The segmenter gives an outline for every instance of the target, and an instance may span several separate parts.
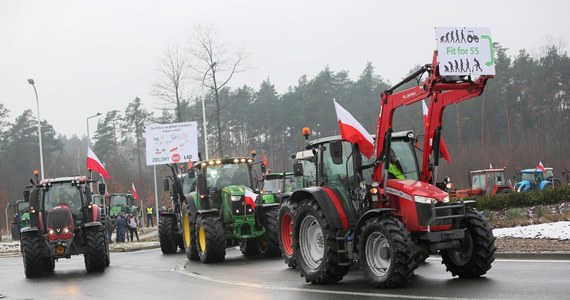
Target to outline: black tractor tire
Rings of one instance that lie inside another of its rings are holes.
[[[159,237],[160,247],[163,254],[172,254],[177,252],[178,246],[178,239],[176,229],[176,220],[174,216],[167,215],[169,216],[159,216]]]
[[[88,272],[103,272],[106,267],[106,258],[107,254],[106,247],[106,237],[104,229],[100,228],[92,228],[85,231],[85,237],[84,235],[86,246],[84,256],[85,267]]]
[[[20,238],[20,227],[16,224],[13,223],[12,225],[11,232],[11,237],[13,241],[18,241]]]
[[[199,256],[197,248],[196,237],[196,229],[195,224],[192,224],[192,217],[189,211],[187,203],[183,203],[182,208],[181,214],[182,220],[182,229],[183,249],[185,249],[186,256],[189,260],[194,261],[199,260]]]
[[[382,216],[378,217],[372,217],[364,222],[359,240],[359,251],[365,278],[368,279],[370,285],[381,288],[395,288],[402,287],[413,275],[414,269],[419,265],[412,260],[413,256],[414,245],[409,232],[401,221],[389,216]]]
[[[110,265],[110,254],[109,245],[109,241],[106,240],[105,245],[106,252],[105,255],[105,267],[109,267]]]
[[[460,249],[447,249],[439,251],[442,257],[442,264],[446,265],[446,270],[452,273],[452,276],[457,276],[460,278],[475,278],[484,275],[491,267],[492,262],[495,260],[494,254],[496,249],[495,244],[495,239],[490,225],[483,215],[469,209],[466,214],[466,218],[461,220],[461,227],[466,229],[466,235],[461,243],[462,245]]]
[[[243,255],[247,257],[250,257],[258,255],[260,253],[260,249],[258,243],[258,239],[256,238],[252,238],[248,239],[243,239],[239,240],[239,244],[240,250]]]
[[[23,260],[24,267],[24,271],[27,278],[33,278],[38,277],[42,275],[43,268],[42,245],[42,237],[34,233],[25,233],[21,235],[21,248]]]
[[[294,220],[293,241],[293,247],[297,265],[306,281],[315,284],[328,284],[340,281],[348,273],[349,266],[343,266],[339,265],[338,256],[338,250],[335,231],[330,228],[323,211],[318,204],[316,200],[312,198],[301,200],[298,213]]]
[[[277,257],[281,255],[279,239],[279,231],[278,220],[279,208],[276,206],[274,206],[264,212],[264,222],[265,234],[258,238],[259,253],[264,257]]]
[[[284,259],[286,264],[291,268],[296,268],[297,264],[294,255],[292,237],[293,227],[293,223],[298,206],[299,203],[287,201],[282,202],[279,211],[278,220],[279,228],[278,233],[279,243],[281,254]]]
[[[51,257],[44,257],[42,260],[42,268],[44,273],[50,273],[54,271],[55,267],[55,259]]]
[[[196,228],[196,235],[197,247],[200,259],[203,263],[211,263],[220,262],[225,259],[226,251],[225,252],[226,242],[222,220],[218,215],[210,214],[204,214],[197,217]]]

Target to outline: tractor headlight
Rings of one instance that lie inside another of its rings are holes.
[[[442,202],[445,203],[449,203],[450,199],[450,198],[451,197],[447,196],[443,198]]]
[[[63,230],[64,235],[65,234],[69,233],[69,228],[65,227]]]
[[[415,202],[426,204],[436,203],[437,201],[436,199],[428,197],[418,196],[414,196],[415,200]]]
[[[48,234],[51,235],[55,235],[55,231],[53,229],[49,229]]]
[[[447,183],[446,184],[446,189],[452,189],[454,187],[453,183],[449,182]]]
[[[231,196],[230,199],[231,197],[231,201],[239,201],[241,200],[241,196]]]

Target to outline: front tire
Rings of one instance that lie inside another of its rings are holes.
[[[277,257],[281,254],[279,246],[278,219],[279,210],[277,206],[276,206],[269,209],[264,212],[264,222],[265,234],[258,239],[259,253],[264,257]]]
[[[46,257],[42,259],[42,268],[44,273],[50,273],[54,271],[55,267],[55,259],[50,257]]]
[[[191,216],[188,209],[187,202],[182,205],[182,235],[184,246],[183,244],[186,254],[187,258],[192,261],[199,260],[199,256],[197,248],[196,239],[196,229],[195,224],[192,224],[191,220]]]
[[[172,254],[177,252],[178,246],[178,238],[176,232],[176,221],[174,216],[163,216],[161,215],[159,219],[159,235],[160,247],[163,254]]]
[[[21,235],[21,245],[24,268],[24,271],[27,278],[31,278],[38,277],[42,275],[43,268],[42,249],[42,237],[35,234],[27,234],[25,233]]]
[[[105,242],[106,238],[105,232],[103,230],[95,229],[85,231],[86,248],[84,256],[85,267],[88,272],[104,272],[106,265],[106,246]]]
[[[293,242],[294,255],[301,273],[305,280],[314,284],[325,284],[334,283],[340,281],[348,271],[349,266],[340,266],[338,260],[338,251],[335,236],[335,231],[330,228],[324,214],[315,199],[309,198],[301,201],[298,213],[294,221]]]
[[[296,268],[297,264],[296,260],[293,254],[293,240],[292,236],[293,232],[293,223],[296,212],[299,204],[295,202],[291,202],[287,200],[287,201],[282,202],[279,212],[278,220],[279,228],[278,234],[280,248],[282,257],[285,259],[285,263],[291,268]]]
[[[496,248],[494,243],[495,239],[488,221],[480,213],[470,210],[468,210],[465,218],[461,222],[460,227],[466,229],[466,236],[461,242],[461,247],[458,249],[448,249],[440,251],[442,258],[442,262],[447,267],[447,271],[451,272],[453,276],[459,276],[459,278],[474,278],[482,276],[491,268],[491,264],[495,259],[494,255]]]
[[[197,234],[197,247],[200,259],[204,263],[212,263],[224,261],[226,252],[225,250],[226,244],[226,240],[224,236],[224,230],[222,221],[219,216],[211,214],[204,215],[198,215],[196,224]]]
[[[369,280],[370,285],[382,288],[395,288],[403,286],[406,281],[412,277],[414,269],[417,265],[412,259],[414,245],[408,232],[402,222],[391,217],[383,216],[367,219],[362,228],[362,233],[360,239],[360,251],[365,278]]]

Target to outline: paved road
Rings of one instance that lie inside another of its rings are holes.
[[[371,289],[363,278],[361,271],[355,268],[339,284],[318,286],[305,283],[296,270],[286,268],[281,259],[244,258],[237,249],[229,249],[226,261],[220,264],[209,265],[187,261],[183,254],[162,255],[159,249],[123,253],[112,253],[111,267],[103,274],[86,274],[81,255],[58,262],[54,274],[38,279],[25,279],[21,257],[0,257],[0,299],[115,299],[122,296],[131,299],[205,299],[365,299],[459,299],[567,299],[570,292],[569,278],[570,260],[533,260],[497,259],[487,277],[473,280],[461,280],[452,278],[437,258],[431,258],[416,271],[416,275],[405,288],[394,290]]]

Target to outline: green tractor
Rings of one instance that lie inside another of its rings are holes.
[[[277,226],[279,202],[263,203],[262,199],[254,191],[254,173],[252,169],[253,158],[245,157],[231,157],[233,158],[213,159],[197,163],[185,175],[180,178],[175,167],[171,167],[174,175],[170,178],[173,182],[171,195],[175,206],[171,215],[161,214],[159,223],[159,234],[164,231],[164,238],[160,239],[164,254],[163,242],[171,252],[175,252],[179,234],[187,256],[191,260],[199,260],[205,263],[219,262],[225,260],[226,248],[239,244],[241,252],[246,256],[250,256],[259,254],[265,257],[274,257],[280,255]],[[164,187],[168,190],[168,178]]]
[[[278,173],[264,174],[262,178],[262,182],[260,188],[261,202],[265,204],[276,203],[280,203],[282,198],[285,193],[290,193],[296,189],[296,183],[294,175],[292,172],[288,173],[284,172],[285,173]]]
[[[129,193],[113,193],[109,195],[109,205],[107,209],[113,225],[116,225],[116,219],[123,211],[125,214],[130,213],[135,213],[139,210],[136,206],[136,201],[134,197]]]
[[[11,233],[12,240],[20,240],[20,232],[21,228],[30,227],[29,212],[29,203],[22,200],[17,200],[12,204],[8,203],[8,209],[13,208],[13,220],[12,224]]]

